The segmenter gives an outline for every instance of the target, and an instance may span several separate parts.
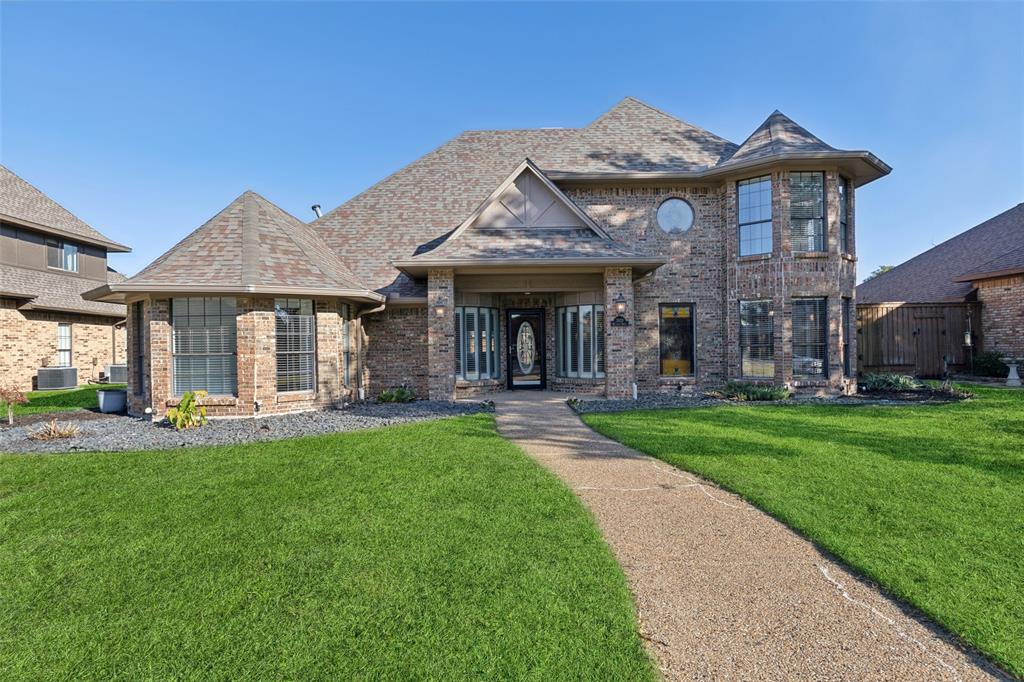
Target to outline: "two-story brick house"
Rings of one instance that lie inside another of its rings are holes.
[[[125,306],[117,303],[86,301],[81,294],[107,282],[115,282],[125,279],[107,266],[107,253],[131,251],[128,247],[110,240],[8,169],[0,165],[0,382],[12,383],[23,390],[32,390],[40,367],[75,367],[79,384],[98,379],[109,365],[124,362],[126,332],[124,326]]]
[[[214,414],[267,413],[325,405],[350,395],[404,384],[433,399],[448,399],[490,391],[540,388],[623,397],[647,392],[695,391],[735,378],[789,385],[804,390],[842,392],[854,385],[855,189],[888,173],[890,168],[869,152],[834,149],[777,111],[739,146],[629,97],[584,128],[466,132],[307,225],[254,193],[246,193],[135,277],[96,289],[89,298],[129,303],[131,410],[162,414],[184,389],[216,387],[209,403]]]

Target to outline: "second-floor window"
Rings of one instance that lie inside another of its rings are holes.
[[[772,193],[770,175],[741,181],[737,183],[739,238],[739,255],[744,256],[771,253],[772,249]]]
[[[79,249],[77,245],[60,241],[55,239],[46,239],[47,263],[48,267],[55,268],[71,272],[78,272],[78,257]]]
[[[824,174],[820,172],[792,172],[790,176],[790,215],[792,248],[794,252],[825,252],[824,187]]]
[[[841,176],[837,176],[837,186],[839,209],[840,235],[840,245],[841,253],[847,254],[851,253],[849,239],[848,210],[848,201],[849,181]]]

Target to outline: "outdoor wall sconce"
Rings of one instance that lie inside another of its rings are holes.
[[[620,292],[617,297],[613,300],[613,309],[616,315],[616,317],[611,321],[611,326],[616,327],[628,327],[629,323],[624,314],[626,310],[626,300]]]
[[[971,317],[969,313],[966,320],[967,324],[966,329],[964,333],[964,338],[963,345],[968,348],[972,347],[972,340]]]
[[[446,307],[444,304],[440,304],[436,306],[435,305],[434,309],[436,316],[441,317],[445,315],[446,311]]]

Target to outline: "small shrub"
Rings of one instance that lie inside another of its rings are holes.
[[[199,427],[207,423],[205,406],[201,405],[201,399],[208,395],[207,391],[184,392],[179,405],[168,410],[166,419],[178,430]]]
[[[385,403],[405,403],[413,401],[416,397],[414,391],[404,386],[400,386],[394,388],[382,390],[378,397],[378,402]]]
[[[1002,356],[999,352],[993,351],[984,351],[976,354],[973,361],[973,374],[980,376],[1003,378],[1007,377],[1010,368],[1002,361]]]
[[[948,382],[944,382],[937,387],[933,388],[933,393],[938,397],[942,397],[955,400],[964,400],[974,398],[975,394],[971,391],[954,386]]]
[[[7,417],[9,426],[14,424],[14,406],[27,404],[29,402],[25,394],[15,386],[10,384],[6,384],[0,387],[0,402],[6,406]]]
[[[59,424],[55,418],[47,425],[29,433],[28,437],[34,440],[46,441],[76,437],[80,432],[80,427],[72,423],[67,423]]]
[[[766,385],[760,385],[744,382],[730,381],[721,389],[709,394],[716,397],[738,401],[768,401],[785,400],[790,397],[791,391],[785,387]]]
[[[862,378],[860,383],[866,392],[899,392],[920,390],[924,385],[913,377],[909,375],[896,374],[892,373],[872,373],[866,375]]]

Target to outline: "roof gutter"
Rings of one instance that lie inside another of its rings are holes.
[[[1024,274],[1024,266],[1015,267],[992,271],[967,274],[953,279],[954,282],[971,282],[976,280],[989,279],[1014,275],[1019,274]]]
[[[124,302],[126,295],[135,294],[222,294],[249,295],[254,294],[343,298],[377,304],[385,302],[385,296],[376,292],[363,289],[330,289],[303,287],[278,287],[258,285],[209,285],[203,284],[189,285],[145,283],[125,283],[106,284],[83,293],[82,297],[87,300],[113,302]]]
[[[483,267],[506,268],[511,267],[537,269],[564,267],[611,266],[633,267],[646,273],[656,269],[670,260],[666,257],[658,256],[638,256],[634,257],[553,258],[522,258],[518,259],[508,258],[458,258],[416,259],[394,260],[392,265],[411,277],[422,277],[430,268],[450,268]]]

